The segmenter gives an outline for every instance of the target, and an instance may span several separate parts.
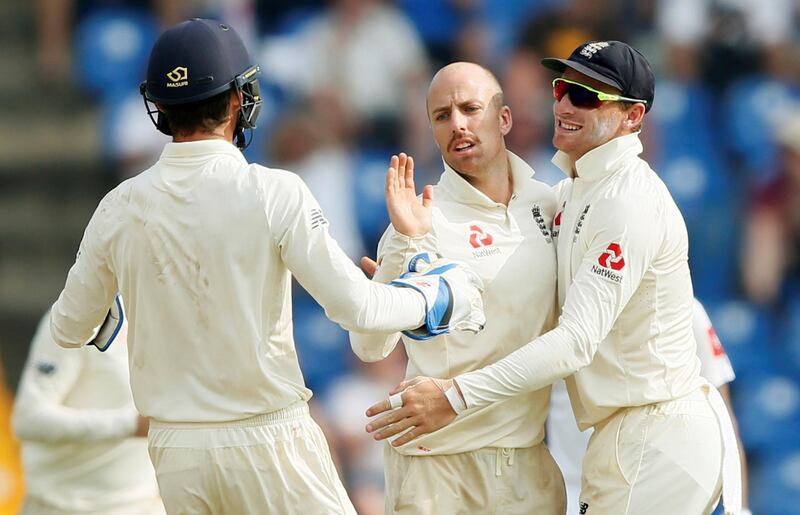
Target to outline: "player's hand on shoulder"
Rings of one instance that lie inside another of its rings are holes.
[[[421,236],[431,231],[432,224],[432,214],[433,188],[429,184],[424,187],[421,202],[417,197],[414,181],[414,158],[401,153],[392,156],[386,177],[385,190],[387,208],[391,222],[395,229],[402,234],[411,237]]]
[[[482,301],[483,283],[479,276],[466,265],[424,251],[412,257],[407,266],[407,272],[390,283],[395,286],[412,288],[422,294],[426,303],[426,315],[425,324],[416,329],[403,331],[406,336],[418,340],[425,340],[454,331],[465,331],[477,333],[482,330],[486,322]]]

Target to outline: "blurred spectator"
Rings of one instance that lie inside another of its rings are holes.
[[[151,5],[164,26],[168,26],[180,21],[185,15],[185,6],[188,0],[36,0],[37,41],[37,61],[40,75],[46,82],[63,83],[69,80],[71,66],[72,30],[78,19],[85,14],[103,7],[131,7],[144,9]]]
[[[300,20],[302,20],[311,13],[316,13],[321,10],[327,4],[327,0],[254,0],[257,20],[257,26],[259,34],[277,34],[286,29],[290,29]]]
[[[171,141],[171,137],[165,135],[155,129],[144,108],[142,97],[138,91],[131,91],[128,95],[108,105],[105,118],[109,121],[103,134],[105,141],[104,149],[108,156],[113,162],[119,177],[123,180],[153,165],[163,149],[165,144]]]
[[[461,29],[475,13],[478,4],[478,0],[397,0],[397,5],[409,18],[418,31],[425,45],[430,58],[434,61],[433,68],[438,68],[450,62],[457,60],[454,47],[458,34]]]
[[[332,439],[339,451],[345,484],[359,514],[364,515],[378,515],[384,513],[384,494],[383,448],[386,443],[377,443],[363,430],[369,420],[365,414],[366,408],[378,401],[403,378],[406,359],[403,349],[399,346],[385,359],[375,363],[364,363],[357,359],[357,368],[352,374],[341,377],[331,387],[323,400]]]
[[[146,435],[150,423],[135,410],[128,378],[127,323],[104,354],[92,347],[65,349],[57,346],[50,335],[49,312],[42,318],[33,340],[14,406],[13,426],[21,441],[27,491],[22,513],[26,515],[103,513],[109,515],[134,513],[144,515],[164,514],[164,509],[158,494],[155,474],[148,455]]]
[[[506,103],[513,111],[513,129],[506,137],[507,147],[530,164],[536,172],[536,178],[552,185],[566,177],[549,161],[554,153],[551,141],[553,130],[553,116],[552,112],[553,98],[550,83],[552,74],[541,66],[540,61],[543,56],[535,48],[520,46],[510,54],[507,65],[502,76]]]
[[[752,300],[759,303],[771,303],[785,299],[786,294],[796,296],[800,293],[800,207],[800,122],[800,112],[792,112],[777,128],[777,139],[781,149],[778,174],[774,179],[756,193],[747,217],[744,235],[744,252],[742,262],[742,277],[745,290]]]
[[[355,165],[351,150],[340,140],[341,133],[331,128],[336,126],[336,113],[327,112],[319,106],[297,106],[278,121],[270,142],[269,155],[275,167],[291,170],[301,176],[317,199],[330,223],[330,232],[345,252],[354,260],[363,255],[365,247],[359,231],[356,213],[358,206],[354,181]]]
[[[423,132],[425,121],[420,109],[414,109],[424,94],[424,82],[427,72],[427,57],[418,33],[401,12],[379,0],[330,0],[329,9],[302,26],[297,33],[267,40],[262,60],[272,79],[289,91],[296,91],[339,112],[340,128],[352,127],[361,144],[370,144],[393,148],[403,145],[410,150],[415,150],[419,133]]]
[[[797,8],[794,0],[659,0],[656,12],[656,24],[665,41],[676,53],[681,64],[675,68],[681,73],[695,72],[683,66],[694,67],[692,53],[697,53],[704,80],[714,87],[721,89],[740,77],[760,71],[767,71],[773,74],[791,74],[791,69],[787,68],[788,46],[793,36],[793,24]]]

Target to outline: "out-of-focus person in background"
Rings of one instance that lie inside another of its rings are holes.
[[[414,139],[424,127],[424,118],[414,115],[419,100],[424,94],[424,79],[428,72],[428,61],[424,46],[418,34],[405,15],[390,3],[377,0],[330,0],[328,9],[311,18],[281,44],[266,45],[262,61],[266,69],[274,70],[271,79],[284,85],[285,89],[297,92],[330,110],[336,110],[340,130],[349,134],[348,139],[357,138],[360,143],[392,148],[402,144],[408,145],[408,138]]]
[[[553,385],[550,411],[547,422],[547,445],[560,468],[565,480],[568,504],[567,513],[572,514],[578,513],[580,509],[579,503],[581,466],[585,451],[592,433],[592,429],[580,432],[575,422],[564,381],[559,381]],[[733,410],[728,383],[732,382],[736,377],[730,361],[702,304],[696,298],[693,305],[692,327],[697,346],[697,355],[700,361],[700,374],[719,390],[731,414],[731,418],[736,428],[736,420]],[[748,515],[747,477],[746,460],[743,447],[739,438],[739,448],[742,465],[743,515]]]
[[[780,154],[774,178],[757,190],[753,196],[745,226],[743,255],[741,271],[743,284],[748,295],[755,302],[767,304],[800,296],[800,110],[787,114],[778,128],[776,138],[780,148]]]
[[[185,16],[187,0],[129,0],[125,1],[93,0],[88,1],[76,0],[36,0],[37,39],[37,61],[40,76],[44,81],[57,84],[69,81],[72,75],[72,65],[71,52],[73,40],[73,27],[79,15],[103,7],[132,7],[137,8],[150,5],[165,26],[169,26],[177,22]]]
[[[13,414],[13,427],[21,443],[26,485],[26,495],[22,515],[70,514],[141,515],[164,514],[164,508],[159,497],[155,474],[148,455],[146,436],[150,423],[136,411],[130,389],[126,323],[106,352],[102,353],[90,345],[79,350],[64,349],[55,344],[49,330],[49,311],[42,319],[35,333],[17,392]]]
[[[342,139],[340,132],[336,130],[337,123],[332,113],[324,109],[316,109],[314,105],[303,104],[297,106],[277,120],[269,146],[269,155],[278,167],[293,171],[302,177],[319,202],[331,225],[331,234],[350,257],[356,259],[364,253],[365,247],[358,221],[359,206],[355,181],[356,160],[350,144]]]
[[[793,35],[796,4],[793,0],[657,0],[655,12],[656,26],[670,47],[670,53],[682,63],[675,71],[688,71],[683,66],[689,66],[702,75],[707,83],[722,89],[736,79],[761,71],[783,75],[793,71],[786,67]]]

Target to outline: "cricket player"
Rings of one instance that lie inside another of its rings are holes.
[[[63,291],[51,309],[51,334],[58,345],[79,348],[96,336],[118,291],[129,314],[128,347],[132,393],[139,412],[150,419],[149,450],[166,510],[171,514],[350,514],[355,512],[334,467],[324,437],[308,413],[309,390],[305,387],[293,342],[290,289],[292,273],[325,309],[328,316],[347,329],[388,332],[410,329],[423,336],[456,329],[479,331],[483,324],[479,279],[465,268],[436,260],[425,275],[395,280],[394,286],[373,283],[350,261],[328,233],[327,220],[306,185],[294,174],[247,163],[241,153],[261,107],[257,72],[239,36],[228,26],[212,20],[192,19],[168,29],[158,39],[150,54],[146,82],[140,87],[149,113],[158,129],[173,137],[154,166],[114,188],[102,201],[89,222]],[[421,205],[415,197],[395,195],[401,182],[394,167],[387,172],[387,204],[393,221],[426,209],[433,199],[428,187]]]
[[[481,334],[451,333],[423,342],[406,336],[350,333],[352,349],[367,362],[386,358],[401,338],[409,359],[406,378],[422,375],[448,378],[490,364],[554,327],[556,310],[556,253],[550,229],[557,204],[552,188],[532,178],[534,171],[521,159],[506,149],[504,138],[512,128],[512,116],[497,79],[486,69],[476,64],[461,62],[447,65],[432,78],[427,98],[427,108],[433,135],[443,159],[444,171],[435,189],[437,202],[432,212],[432,232],[424,236],[417,227],[389,226],[378,247],[378,258],[381,263],[373,278],[382,282],[398,277],[409,254],[425,247],[425,239],[434,237],[442,254],[465,263],[478,274],[486,286],[483,298],[488,325]],[[460,414],[455,423],[400,447],[385,446],[386,513],[401,514],[564,514],[565,496],[562,476],[543,442],[550,388],[546,387]],[[400,169],[414,168],[410,156]]]
[[[398,386],[404,406],[368,424],[367,429],[381,439],[407,431],[391,443],[397,447],[456,420],[458,410],[479,408],[544,387],[564,377],[579,429],[595,428],[582,466],[581,513],[612,515],[639,514],[710,514],[722,493],[726,511],[737,514],[741,511],[740,467],[732,423],[718,391],[701,377],[691,327],[693,294],[688,264],[688,240],[684,220],[664,184],[646,162],[637,156],[643,151],[638,133],[654,100],[654,76],[644,55],[623,42],[601,41],[582,44],[566,59],[544,59],[542,64],[562,74],[553,81],[555,127],[553,142],[558,151],[553,160],[568,176],[558,187],[558,208],[552,230],[557,242],[559,304],[562,308],[558,326],[492,365],[445,380],[419,377]],[[368,416],[388,410],[389,403],[384,401],[368,409]],[[460,395],[444,395],[453,387]],[[521,285],[531,279],[520,277]]]
[[[564,476],[567,494],[568,506],[567,513],[572,514],[580,512],[578,502],[580,490],[581,465],[591,433],[591,429],[581,432],[577,428],[570,404],[568,394],[563,381],[557,381],[553,386],[550,409],[546,425],[548,447]],[[732,421],[736,424],[729,397],[728,383],[732,382],[736,377],[730,361],[702,304],[696,298],[693,303],[692,328],[696,343],[696,352],[701,364],[700,374],[719,390],[731,414]],[[745,458],[740,439],[738,441],[742,466],[743,506],[747,505]],[[743,507],[742,515],[750,515]]]
[[[21,444],[26,484],[26,495],[21,513],[25,515],[102,513],[108,515],[155,515],[165,513],[159,497],[155,474],[148,456],[146,438],[148,421],[136,411],[130,389],[125,328],[105,354],[89,348],[74,351],[57,347],[50,336],[48,312],[42,319],[35,333],[14,403],[13,426]]]

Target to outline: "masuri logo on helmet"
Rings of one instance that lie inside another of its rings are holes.
[[[180,87],[188,85],[188,69],[183,66],[179,66],[174,68],[171,72],[167,73],[166,75],[169,80],[170,81],[166,83],[166,87]]]

